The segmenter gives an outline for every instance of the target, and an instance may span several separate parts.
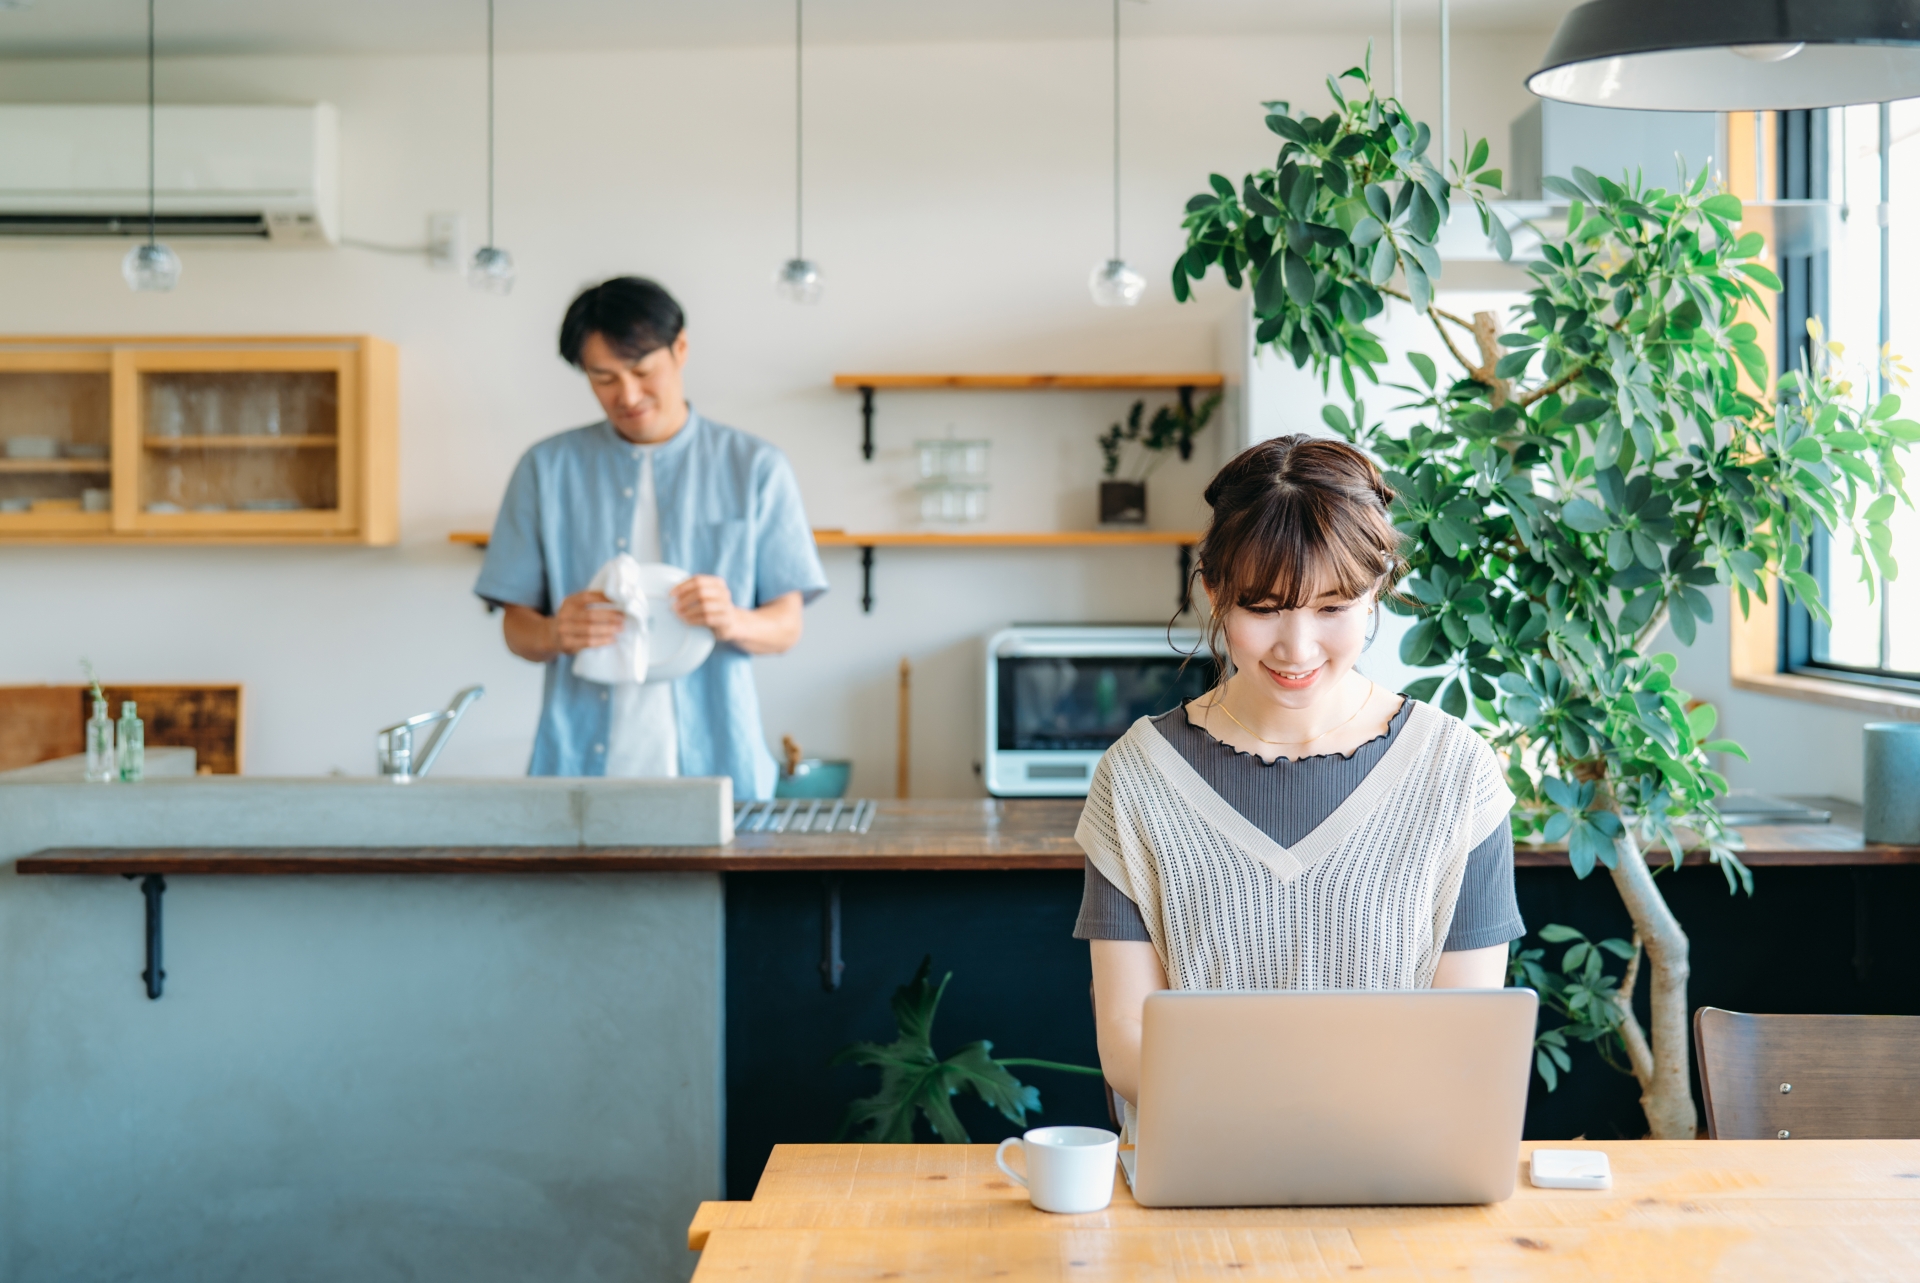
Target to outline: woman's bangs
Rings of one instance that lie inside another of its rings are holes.
[[[1287,512],[1288,505],[1276,505],[1241,547],[1240,565],[1227,567],[1224,598],[1244,608],[1263,607],[1288,611],[1308,607],[1330,592],[1342,600],[1355,600],[1378,588],[1390,567],[1388,559],[1359,529],[1327,529],[1312,510]]]

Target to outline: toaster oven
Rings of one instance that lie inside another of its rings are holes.
[[[1161,714],[1201,695],[1215,683],[1215,667],[1199,630],[1154,626],[1015,626],[995,634],[986,645],[986,746],[982,772],[988,792],[997,797],[1085,796],[1100,755],[1139,718]]]

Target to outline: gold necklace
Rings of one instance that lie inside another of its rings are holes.
[[[1353,714],[1336,726],[1313,737],[1298,741],[1269,740],[1259,735],[1234,715],[1224,703],[1224,697],[1214,702],[1212,706],[1220,708],[1237,726],[1262,744],[1273,746],[1301,746],[1315,742],[1344,728],[1358,717],[1370,702],[1377,688],[1376,684],[1369,678],[1369,691]]]

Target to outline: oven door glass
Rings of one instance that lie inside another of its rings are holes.
[[[998,749],[1005,751],[1104,750],[1120,737],[1137,718],[1165,713],[1203,694],[1215,683],[1214,664],[1203,655],[1189,660],[1173,656],[1019,657],[998,659]]]

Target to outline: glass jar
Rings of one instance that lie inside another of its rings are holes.
[[[110,716],[108,703],[103,697],[92,700],[92,714],[86,725],[86,756],[85,779],[91,783],[108,783],[117,779],[119,770],[115,744],[115,726]]]
[[[121,782],[140,782],[144,775],[144,724],[138,716],[135,701],[124,701],[122,707],[122,713],[118,726],[118,774]]]

